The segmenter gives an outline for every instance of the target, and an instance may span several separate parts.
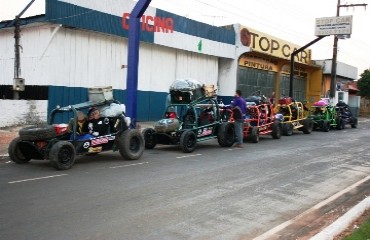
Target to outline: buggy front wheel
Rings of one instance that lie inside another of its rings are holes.
[[[277,121],[273,122],[275,123],[272,123],[271,129],[272,127],[272,132],[271,134],[274,139],[280,139],[281,137],[281,126],[279,122]]]
[[[290,123],[283,123],[282,126],[282,131],[283,135],[287,136],[291,136],[293,133],[293,125]]]
[[[330,124],[329,121],[324,120],[322,123],[322,130],[325,132],[329,132],[330,128]]]
[[[184,153],[189,153],[193,152],[196,148],[196,144],[197,140],[196,134],[193,131],[189,130],[182,133],[180,139],[180,145]]]
[[[49,154],[49,158],[52,166],[56,168],[58,170],[65,170],[70,169],[73,165],[75,161],[76,152],[74,147],[73,144],[67,141],[59,141],[54,144],[51,149]]]
[[[259,128],[255,126],[253,126],[251,130],[250,137],[249,135],[249,140],[253,143],[258,143],[259,141]]]
[[[336,125],[337,123],[336,128],[338,130],[343,130],[345,127],[345,123],[342,118],[338,117],[336,120]]]
[[[234,144],[235,140],[235,131],[234,126],[232,123],[228,122],[223,122],[219,127],[218,132],[217,139],[218,137],[218,142],[221,147],[230,147]]]

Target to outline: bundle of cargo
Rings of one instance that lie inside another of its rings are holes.
[[[178,79],[180,80],[176,80],[171,84],[170,88],[171,100],[172,103],[189,103],[197,99],[205,96],[204,84],[199,81],[191,79]]]
[[[314,107],[322,107],[329,106],[330,104],[329,100],[324,98],[321,99],[313,104]]]
[[[288,105],[292,103],[293,101],[291,97],[284,97],[280,99],[279,98],[278,103],[281,105]]]
[[[217,95],[216,92],[215,86],[213,85],[204,85],[204,88],[203,86],[205,93],[205,95],[208,97],[213,97]]]

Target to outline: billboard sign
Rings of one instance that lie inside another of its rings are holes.
[[[352,16],[341,16],[337,17],[329,17],[319,18],[315,19],[315,35],[318,36],[339,35],[350,35],[352,32]]]
[[[259,31],[252,29],[248,27],[240,26],[241,30],[240,31],[240,43],[244,46],[249,47],[253,50],[251,51],[265,54],[276,57],[290,60],[291,53],[302,47],[297,45]],[[305,50],[299,53],[296,57],[296,61],[305,64],[310,64],[311,60],[311,53],[309,49],[305,49]]]

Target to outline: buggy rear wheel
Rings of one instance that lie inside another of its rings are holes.
[[[74,147],[72,143],[65,141],[59,141],[54,144],[51,149],[49,154],[49,158],[52,166],[56,168],[58,170],[65,170],[70,169],[73,165],[75,161],[76,152]]]
[[[127,129],[120,135],[117,142],[119,151],[122,157],[126,159],[127,160],[136,160],[140,158],[144,151],[145,146],[144,139],[144,138],[140,132],[136,129]]]
[[[25,157],[23,153],[21,151],[18,143],[22,140],[18,137],[14,139],[13,139],[9,145],[8,150],[9,157],[10,157],[12,161],[19,164],[23,164],[29,162],[30,160],[30,158]]]
[[[145,146],[146,149],[153,149],[156,145],[157,143],[154,135],[155,131],[153,128],[145,128],[142,133],[144,138]]]
[[[353,118],[353,123],[351,123],[351,127],[353,128],[357,128],[358,123],[358,119],[354,117]]]
[[[184,153],[190,153],[194,151],[196,147],[196,143],[197,139],[196,135],[193,131],[189,130],[182,133],[180,139],[180,145]]]
[[[302,130],[304,134],[310,134],[312,132],[313,126],[313,121],[311,119],[307,118],[303,120],[302,125],[303,125]],[[330,129],[330,126],[329,127]]]

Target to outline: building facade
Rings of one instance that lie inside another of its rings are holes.
[[[336,88],[335,92],[334,104],[338,103],[339,101],[343,101],[348,104],[353,112],[357,117],[359,115],[361,102],[361,97],[357,95],[358,91],[356,84],[354,84],[354,80],[357,80],[358,74],[358,69],[355,67],[341,62],[337,62],[336,71],[336,80],[335,84]],[[332,66],[332,62],[331,58],[326,60],[316,60],[315,63],[321,66],[323,71],[322,77],[321,90],[321,95],[328,98],[330,94],[331,72]]]
[[[197,79],[205,83],[217,86],[218,96],[225,103],[230,101],[236,89],[242,89],[245,97],[258,91],[267,96],[274,92],[276,98],[289,94],[290,54],[300,46],[238,24],[221,27],[217,27],[194,21],[162,10],[149,7],[142,18],[140,42],[137,113],[138,121],[158,120],[162,115],[170,84],[176,79],[189,78]],[[21,75],[25,80],[25,91],[20,93],[21,99],[48,100],[48,113],[58,105],[63,106],[88,100],[88,87],[103,86],[113,86],[115,99],[125,103],[127,70],[128,30],[129,26],[127,19],[136,2],[129,0],[118,1],[66,0],[46,0],[46,14],[21,20]],[[322,75],[321,67],[311,62],[311,50],[305,50],[296,56],[293,98],[302,101],[306,100],[313,102],[321,97]],[[0,92],[3,98],[11,99],[14,74],[14,26],[6,26],[10,21],[0,22]]]

